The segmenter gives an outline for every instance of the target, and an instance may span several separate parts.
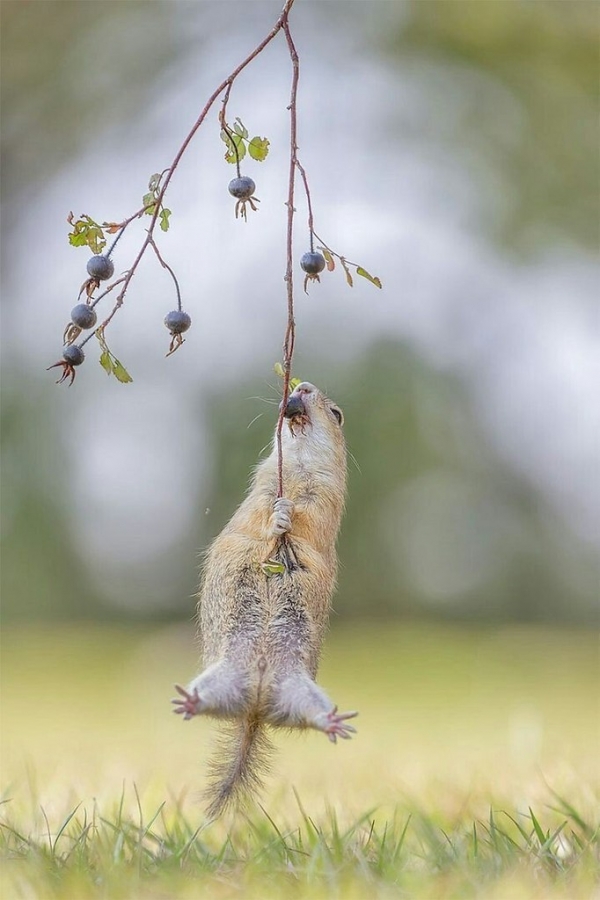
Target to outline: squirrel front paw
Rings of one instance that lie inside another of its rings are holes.
[[[292,516],[295,507],[293,501],[285,498],[278,498],[274,504],[274,511],[271,520],[271,528],[274,535],[279,536],[292,530]]]

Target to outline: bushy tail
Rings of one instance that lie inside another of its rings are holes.
[[[211,820],[216,818],[232,803],[238,803],[247,795],[253,794],[262,788],[262,777],[269,769],[273,746],[266,736],[264,728],[256,715],[225,727],[220,737],[216,754],[210,764],[210,783],[204,795],[207,805],[207,814]]]

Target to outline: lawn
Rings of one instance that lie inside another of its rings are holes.
[[[356,739],[333,746],[317,733],[277,735],[278,754],[260,803],[245,814],[207,826],[199,800],[214,724],[200,720],[184,723],[170,712],[173,682],[186,680],[196,671],[192,626],[148,628],[66,626],[4,629],[2,662],[2,898],[128,898],[379,898],[461,898],[581,900],[599,896],[599,664],[597,635],[591,632],[526,628],[470,628],[397,625],[339,628],[330,635],[319,679],[342,709],[359,708]]]

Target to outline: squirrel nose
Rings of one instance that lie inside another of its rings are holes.
[[[312,384],[308,382],[302,382],[297,385],[292,394],[307,394],[317,391],[316,387]]]

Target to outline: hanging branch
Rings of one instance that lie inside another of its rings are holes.
[[[225,91],[227,100],[234,81],[239,75],[271,42],[281,30],[288,27],[288,17],[295,0],[286,0],[282,13],[270,32],[260,43],[215,90],[212,94],[186,137],[167,170],[167,174],[156,198],[155,208],[147,231],[147,235],[130,269],[112,311],[100,327],[105,329],[121,305],[131,281],[143,257],[151,242],[163,199],[183,155],[218,97]]]
[[[277,423],[276,436],[278,456],[278,497],[283,497],[283,471],[282,430],[286,404],[288,397],[295,338],[293,275],[293,234],[295,177],[297,162],[297,92],[299,77],[299,59],[286,18],[283,27],[292,64],[292,79],[289,108],[290,114],[290,153],[287,206],[287,258],[285,279],[287,290],[287,323],[283,346],[283,398]]]
[[[63,357],[52,368],[62,368],[61,380],[73,384],[76,369],[85,359],[84,347],[94,335],[101,347],[100,365],[124,383],[132,380],[127,371],[106,345],[105,331],[122,305],[138,267],[148,248],[153,250],[159,262],[172,275],[177,295],[177,308],[167,313],[163,322],[171,334],[170,355],[184,343],[183,335],[192,325],[191,317],[183,308],[180,288],[175,273],[162,256],[155,238],[157,222],[163,232],[169,231],[171,210],[165,207],[164,200],[172,179],[183,156],[217,99],[221,96],[221,107],[218,114],[221,138],[226,145],[225,161],[235,164],[237,175],[228,185],[229,193],[236,199],[235,216],[247,221],[247,207],[256,212],[259,200],[254,194],[256,185],[251,177],[241,174],[240,164],[247,154],[255,161],[263,162],[269,151],[269,139],[257,135],[252,137],[240,118],[236,117],[231,126],[227,123],[227,111],[233,84],[241,73],[255,60],[280,32],[284,33],[292,69],[289,109],[290,117],[290,145],[287,206],[286,266],[287,322],[283,345],[283,366],[278,364],[283,383],[283,401],[276,427],[276,440],[278,455],[278,497],[283,496],[282,431],[285,407],[290,389],[295,337],[293,269],[293,238],[295,186],[296,171],[300,174],[308,208],[308,233],[310,248],[298,261],[305,275],[303,288],[320,280],[319,274],[325,269],[334,270],[336,258],[344,271],[349,285],[354,284],[350,269],[380,288],[381,280],[369,274],[364,268],[332,250],[315,232],[312,203],[307,174],[297,157],[297,97],[299,77],[299,57],[290,31],[289,16],[295,0],[286,0],[280,15],[270,31],[248,56],[230,73],[212,93],[178,150],[169,166],[151,176],[140,208],[123,220],[98,222],[84,213],[76,220],[71,212],[67,219],[72,228],[68,241],[74,246],[88,246],[95,255],[87,263],[88,278],[83,284],[63,336]],[[112,280],[115,266],[111,257],[126,228],[146,215],[150,220],[142,243],[131,265],[97,297],[101,282]],[[97,328],[96,304],[118,286],[119,290],[111,310]],[[108,235],[116,235],[107,250]],[[89,333],[76,345],[83,330]],[[315,249],[315,239],[322,245]],[[80,302],[83,294],[87,302]]]

